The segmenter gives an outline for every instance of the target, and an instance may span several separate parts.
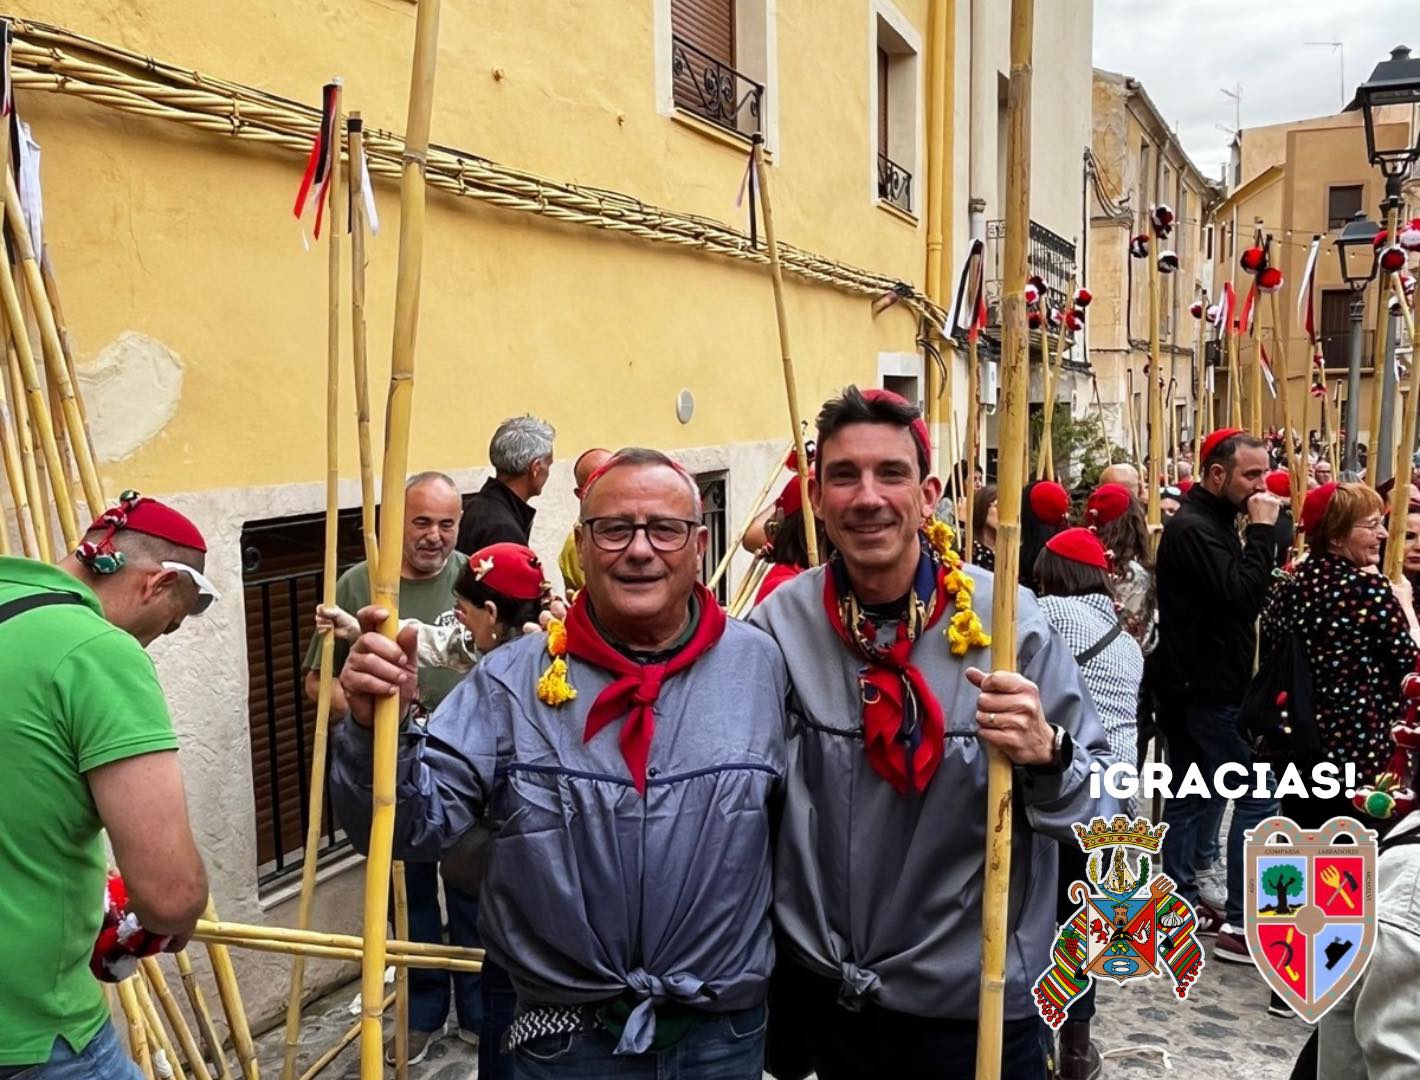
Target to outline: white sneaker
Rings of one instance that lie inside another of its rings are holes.
[[[1217,910],[1224,910],[1226,906],[1227,894],[1226,871],[1221,863],[1214,863],[1210,868],[1195,873],[1195,883],[1200,900]]]

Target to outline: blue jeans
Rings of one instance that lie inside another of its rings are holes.
[[[1238,706],[1185,705],[1169,732],[1169,762],[1176,787],[1191,764],[1197,764],[1211,790],[1215,770],[1222,764],[1236,761],[1251,771],[1252,753],[1237,727]],[[1211,835],[1216,835],[1225,802],[1220,796],[1188,795],[1169,799],[1163,817],[1170,827],[1163,844],[1163,870],[1175,881],[1180,895],[1191,903],[1198,902],[1194,871]],[[1227,922],[1239,932],[1243,925],[1243,852],[1245,832],[1279,811],[1276,798],[1257,798],[1249,794],[1234,800],[1233,815],[1226,843],[1227,899],[1224,915]],[[1242,786],[1238,777],[1229,778],[1235,786]],[[1249,777],[1249,792],[1255,780]]]
[[[712,1016],[691,1029],[683,1038],[668,1048],[639,1055],[613,1055],[618,1038],[606,1032],[579,1033],[541,1037],[520,1045],[515,1052],[517,1080],[762,1080],[767,1009],[763,1004],[741,1011]]]
[[[438,944],[444,941],[444,923],[439,904],[439,876],[437,864],[430,862],[407,862],[405,868],[410,938],[415,941]],[[409,1026],[412,1031],[431,1032],[442,1029],[448,1016],[450,1004],[450,972],[423,968],[410,968],[409,973]],[[482,945],[477,931],[478,901],[446,885],[444,892],[451,944],[481,949]],[[452,977],[454,1004],[459,1028],[477,1034],[482,1023],[480,975],[456,972]]]
[[[480,976],[482,995],[482,1026],[479,1031],[478,1064],[477,1077],[481,1080],[515,1080],[514,1055],[502,1053],[501,1046],[503,1035],[516,1019],[517,1009],[517,997],[507,971],[486,958]]]
[[[48,1062],[13,1073],[13,1080],[143,1080],[142,1073],[123,1049],[111,1023],[106,1022],[81,1053],[75,1053],[64,1038],[56,1038]],[[7,1071],[0,1067],[0,1076]]]
[[[1210,801],[1209,816],[1202,820],[1197,834],[1198,840],[1193,864],[1195,871],[1206,870],[1219,860],[1220,846],[1219,832],[1226,808],[1226,800],[1214,799]]]

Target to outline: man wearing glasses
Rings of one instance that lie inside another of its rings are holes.
[[[519,1078],[760,1080],[767,982],[773,956],[770,929],[769,800],[783,773],[786,676],[777,646],[761,632],[727,617],[696,577],[707,541],[697,485],[681,467],[659,452],[634,449],[617,452],[583,484],[577,546],[586,581],[562,626],[526,636],[489,654],[431,717],[425,730],[411,724],[400,737],[395,840],[396,857],[433,860],[480,820],[494,837],[481,897],[481,929],[490,957],[509,970],[520,1013],[506,1039]],[[356,841],[369,834],[372,700],[399,691],[408,701],[417,676],[414,636],[402,634],[398,644],[368,632],[355,644],[342,676],[353,716],[335,732],[332,783],[336,811]],[[365,610],[361,621],[371,629],[384,613]]]
[[[207,901],[207,879],[188,820],[175,734],[147,646],[206,609],[218,596],[204,574],[206,544],[191,520],[159,502],[129,492],[87,530],[81,547],[54,566],[30,559],[0,557],[0,640],[9,684],[0,748],[6,779],[0,787],[0,916],[5,927],[7,971],[0,983],[0,1076],[48,1077],[89,1075],[138,1080],[141,1074],[117,1042],[100,985],[90,972],[90,957],[103,915],[106,863],[102,832],[106,831],[129,897],[129,910],[151,934],[170,937],[169,950],[183,947]]]

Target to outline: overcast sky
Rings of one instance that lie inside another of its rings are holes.
[[[1235,126],[1235,103],[1219,89],[1241,87],[1241,123],[1244,128],[1333,113],[1342,107],[1341,58],[1343,52],[1346,100],[1395,45],[1404,43],[1420,54],[1420,0],[1253,0],[1094,0],[1094,65],[1138,78],[1169,125],[1177,128],[1182,144],[1204,174],[1216,180],[1227,157],[1228,133],[1217,128]],[[1304,44],[1311,41],[1344,43],[1342,50]]]

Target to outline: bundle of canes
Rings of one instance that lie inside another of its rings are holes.
[[[757,594],[759,588],[772,565],[771,561],[765,557],[764,551],[756,554],[753,564],[740,583],[733,598],[727,608],[727,614],[736,618],[741,617],[750,605]]]
[[[763,151],[763,135],[755,132],[752,142],[752,165],[757,184],[764,225],[786,394],[801,489],[802,505],[806,510],[810,507],[808,463],[797,393],[795,372],[790,344],[781,265]],[[816,529],[806,528],[805,534],[808,564],[812,567],[819,565]]]
[[[339,79],[333,80],[332,135],[328,145],[329,194],[326,401],[326,493],[322,604],[336,605],[337,561],[339,537],[339,398],[341,295],[341,240],[345,195],[341,168],[340,109],[343,88]],[[307,832],[303,851],[302,872],[296,916],[296,928],[304,930],[309,926],[318,866],[321,833],[324,823],[324,798],[335,645],[334,631],[328,630],[322,636],[317,706],[313,737]],[[299,1043],[305,964],[304,955],[295,955],[291,966],[285,1025],[281,1080],[294,1080],[296,1055]]]
[[[1387,323],[1391,315],[1383,295],[1377,299],[1373,336],[1372,369],[1372,385],[1369,418],[1368,440],[1369,444],[1365,474],[1365,483],[1372,488],[1376,487],[1379,462],[1384,451],[1378,441],[1382,422],[1385,379],[1382,374],[1387,358]],[[1396,238],[1399,222],[1399,205],[1388,200],[1387,211],[1386,238]]]
[[[167,1066],[166,1070],[155,1068],[155,1072],[171,1075],[174,1080],[186,1080],[186,1075],[173,1042],[168,1036],[159,1016],[147,983],[140,971],[126,980],[131,983],[144,1021],[149,1042],[155,1055],[160,1051]]]
[[[313,1080],[343,1052],[360,1035],[361,1020],[357,1019],[335,1043],[314,1060],[311,1064],[300,1076],[299,1080]],[[391,993],[385,996],[381,1011],[388,1010],[396,996]]]
[[[441,0],[421,0],[416,12],[415,36],[401,192],[400,234],[390,383],[385,426],[385,451],[382,472],[382,527],[374,604],[389,612],[381,631],[392,641],[398,633],[398,599],[403,532],[404,498],[421,282],[426,188],[424,173],[428,149]],[[372,816],[364,890],[364,946],[362,964],[361,1080],[381,1080],[383,1069],[382,999],[395,806],[395,778],[401,705],[398,695],[376,701],[373,721]]]
[[[1293,435],[1293,427],[1291,422],[1288,361],[1285,336],[1282,331],[1277,290],[1268,294],[1272,324],[1276,366],[1274,376],[1278,389],[1284,452],[1289,469],[1293,520],[1299,523],[1302,519],[1302,506],[1306,489],[1306,468]],[[1259,369],[1262,362],[1259,346]],[[1305,399],[1302,419],[1305,419]]]
[[[1011,0],[1010,69],[1006,114],[1007,120],[1005,227],[1002,273],[1003,284],[1002,403],[999,445],[1008,450],[1026,443],[1028,366],[1024,286],[1027,276],[1030,170],[1030,115],[1034,0]],[[1010,889],[1012,818],[1012,766],[999,750],[988,747],[985,872],[982,902],[982,954],[975,1080],[1000,1080],[1002,1059],[1008,898]],[[996,562],[991,632],[993,668],[1016,669],[1016,602],[1020,552],[1020,525],[1024,454],[1018,451],[1000,454],[998,485]]]
[[[130,1056],[139,1067],[146,1080],[155,1080],[152,1058],[152,1049],[147,1032],[147,1027],[131,978],[118,983],[117,994],[126,1023]]]
[[[1193,468],[1201,473],[1201,449],[1206,421],[1205,397],[1207,393],[1206,382],[1206,359],[1204,353],[1204,326],[1207,319],[1205,315],[1196,319],[1196,328],[1195,347],[1192,366],[1193,396],[1192,406],[1194,436],[1193,441]],[[1208,296],[1206,289],[1201,295],[1199,306],[1204,314],[1209,310]]]
[[[259,1080],[259,1069],[254,1045],[233,964],[226,944],[218,941],[206,942],[207,950],[219,996],[227,1021],[232,1043],[244,1080]],[[210,896],[203,918],[214,923],[218,917]]]
[[[1162,530],[1161,499],[1159,480],[1164,471],[1164,444],[1166,435],[1163,419],[1164,382],[1161,355],[1160,324],[1160,275],[1159,258],[1152,250],[1148,261],[1149,341],[1150,356],[1147,370],[1146,389],[1148,404],[1147,522],[1150,536],[1151,550],[1156,549]],[[1155,235],[1160,241],[1164,238],[1156,231]]]
[[[197,1080],[212,1080],[201,1050],[167,983],[157,957],[147,957],[140,960],[141,977],[145,980],[160,1006],[189,1066]]]
[[[1400,441],[1396,444],[1394,477],[1396,481],[1392,488],[1390,513],[1392,522],[1404,522],[1411,488],[1401,479],[1411,474],[1411,459],[1417,431],[1417,415],[1420,411],[1420,364],[1412,361],[1409,372],[1408,392],[1404,399],[1404,414]],[[1400,314],[1409,334],[1409,340],[1415,341],[1415,318],[1398,273],[1390,276],[1392,291],[1397,300]],[[1385,572],[1392,582],[1399,582],[1403,573],[1404,553],[1405,544],[1392,542],[1386,549]],[[1378,456],[1380,450],[1378,446],[1372,457]],[[1385,308],[1386,304],[1378,300],[1378,306]]]
[[[186,949],[176,952],[174,957],[185,993],[198,1024],[198,1035],[201,1042],[204,1058],[217,1066],[220,1080],[232,1080],[232,1073],[223,1052],[222,1043],[217,1034],[215,1025]]]
[[[1054,472],[1053,445],[1053,419],[1057,389],[1062,367],[1067,335],[1063,321],[1058,333],[1053,361],[1047,362],[1043,373],[1044,381],[1042,431],[1038,454],[1037,479],[1050,479]],[[1067,286],[1067,294],[1073,297],[1076,292],[1076,280],[1071,276]],[[1047,320],[1042,321],[1043,341],[1048,340],[1044,337]]]

